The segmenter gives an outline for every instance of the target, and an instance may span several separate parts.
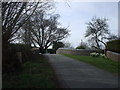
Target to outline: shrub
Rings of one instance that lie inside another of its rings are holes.
[[[4,49],[2,52],[2,72],[4,73],[8,73],[18,71],[21,69],[21,64],[16,54],[16,52],[15,48],[7,48],[9,49]]]
[[[86,49],[86,46],[79,46],[77,47],[75,48],[77,49]]]
[[[120,38],[119,40],[115,40],[107,42],[107,45],[106,49],[114,52],[120,53]]]
[[[54,54],[56,53],[56,51],[52,49],[47,49],[47,53]]]
[[[22,52],[22,59],[23,63],[28,60],[30,60],[32,55],[30,54],[32,54],[31,49],[29,46],[22,44],[10,44],[8,48],[6,49],[7,48],[3,48],[2,53],[2,63],[3,67],[2,70],[3,68],[3,73],[6,72],[10,72],[19,71],[20,68],[21,70],[21,64],[19,59],[18,58],[17,54],[15,53],[20,52]]]
[[[32,55],[31,47],[29,45],[21,44],[11,44],[10,47],[16,50],[14,51],[17,52],[22,52],[22,61],[24,62],[30,60],[31,60],[31,53]]]
[[[60,47],[64,47],[64,44],[61,42],[53,42],[53,50],[47,50],[52,52],[50,53],[56,53],[57,49],[62,48]]]

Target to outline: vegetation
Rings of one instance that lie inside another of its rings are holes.
[[[86,49],[86,47],[81,45],[82,46],[77,46],[76,49]]]
[[[72,48],[74,48],[70,42],[64,42],[63,45],[64,43],[64,48],[74,49]]]
[[[61,40],[65,38],[69,35],[69,30],[66,28],[60,26],[62,25],[58,22],[59,16],[60,18],[59,14],[48,13],[53,9],[54,3],[55,2],[48,2],[48,0],[44,1],[40,0],[40,2],[12,2],[10,1],[6,2],[2,2],[2,47],[2,63],[3,69],[2,67],[3,75],[3,88],[53,88],[57,87],[55,79],[54,73],[50,65],[44,56],[35,53],[38,53],[38,50],[34,51],[34,55],[30,48],[33,46],[33,48],[39,46],[39,52],[41,52],[41,54],[46,53],[46,51],[53,53],[60,47],[72,48],[72,47],[69,42],[64,45],[62,42],[58,42]],[[108,30],[107,19],[94,18],[92,21],[88,23],[88,25],[86,33],[86,37],[90,37],[91,40],[95,41],[97,49],[98,48],[100,48],[100,44],[98,43],[102,43],[106,46],[103,39],[109,39],[105,36],[110,33],[108,33]],[[117,68],[116,67],[116,62],[103,58],[84,57],[74,56],[69,56],[71,57],[82,60],[86,62],[90,63],[98,67],[103,68],[111,72],[116,73]],[[17,54],[17,52],[21,52],[22,54],[22,63],[21,63]],[[86,48],[85,45],[82,45],[76,48],[81,49]],[[53,43],[53,49],[48,49],[48,47],[52,45]],[[17,42],[21,43],[19,44],[11,44]],[[96,60],[98,62],[93,62]],[[115,38],[114,35],[113,38]]]
[[[61,47],[64,47],[64,44],[61,42],[53,42],[53,49],[56,54],[56,50]]]
[[[15,41],[18,40],[22,43],[32,45],[41,47],[40,48],[41,53],[45,53],[45,52],[50,45],[52,45],[53,41],[57,42],[58,41],[64,39],[69,34],[67,28],[61,27],[60,28],[60,23],[58,22],[58,18],[61,17],[57,14],[55,14],[55,15],[49,12],[49,11],[53,9],[54,3],[55,2],[48,2],[47,0],[43,1],[42,0],[39,2],[2,2],[2,34],[3,48],[8,48],[10,43]]]
[[[20,2],[22,3],[17,2],[13,2],[9,1],[10,2],[2,2],[2,39],[3,43],[2,43],[4,47],[7,47],[11,41],[12,41],[17,38],[19,37],[14,36],[19,30],[26,22],[34,12],[37,8],[38,4],[38,2]],[[41,9],[45,6],[44,3],[40,3],[42,4],[39,6],[43,7]]]
[[[49,2],[46,0],[44,1],[40,0],[40,2],[11,2],[13,1],[6,2],[2,2],[2,43],[2,51],[3,67],[4,65],[3,71],[8,72],[9,70],[9,72],[17,70],[17,68],[21,66],[21,63],[19,62],[19,58],[17,54],[17,52],[21,52],[23,57],[22,60],[25,61],[30,60],[31,58],[31,46],[34,45],[34,47],[38,46],[40,47],[39,50],[41,53],[45,53],[50,45],[53,44],[53,41],[58,41],[64,39],[69,34],[67,28],[65,28],[58,26],[59,24],[58,20],[59,16],[58,14],[53,15],[55,14],[48,12],[53,9],[54,3],[55,2]],[[10,43],[21,43],[19,44],[12,44]]]
[[[16,53],[17,52],[21,52],[22,54],[22,61],[24,62],[28,60],[31,60],[32,50],[31,52],[31,47],[29,45],[25,44],[10,44],[10,47],[14,49]]]
[[[107,42],[107,46],[106,49],[114,52],[120,53],[120,40],[115,40]]]
[[[53,44],[54,42],[58,42],[58,41],[63,39],[69,35],[69,33],[67,29],[67,28],[60,27],[59,24],[58,20],[59,16],[58,14],[52,15],[49,16],[44,13],[42,13],[38,11],[36,11],[33,15],[31,19],[30,17],[30,21],[33,25],[30,26],[32,27],[28,26],[31,28],[31,32],[32,42],[34,45],[38,45],[40,48],[40,52],[42,53],[46,53],[47,48]]]
[[[20,69],[21,65],[23,63],[29,60],[31,60],[31,54],[32,56],[31,47],[30,46],[23,44],[10,44],[8,49],[6,51],[6,49],[2,51],[3,55],[3,59],[2,57],[3,61],[2,60],[3,69],[2,67],[3,73],[7,73],[15,71],[18,71]],[[17,52],[21,52],[22,56],[22,63],[20,62],[19,58],[18,57]]]
[[[46,52],[48,47],[53,44],[54,40],[56,42],[63,39],[69,35],[69,31],[65,28],[64,27],[60,27],[60,23],[58,22],[58,18],[61,17],[57,14],[54,14],[50,11],[53,9],[54,3],[55,2],[51,2],[40,0],[40,2],[14,2],[10,1],[6,2],[2,2],[2,47],[2,61],[3,69],[2,67],[3,75],[3,88],[15,87],[16,88],[37,87],[45,87],[43,88],[51,87],[49,88],[55,87],[53,72],[46,59],[42,56],[36,55],[38,56],[32,57],[33,53],[32,51],[31,53],[31,47],[34,46],[34,47],[38,46],[40,47],[39,49],[42,54]],[[22,54],[22,58],[23,62],[21,63],[17,54],[17,52],[21,52]],[[33,52],[35,53],[38,53],[37,50]],[[11,44],[13,43],[21,43],[19,44]]]
[[[24,31],[22,28],[23,28],[25,24],[26,26],[26,22],[28,24],[27,26],[31,25],[29,23],[28,25],[30,19],[35,12],[36,10],[41,12],[45,12],[52,8],[53,4],[52,2],[45,2],[47,1],[41,2],[15,2],[10,1],[6,2],[2,2],[2,34],[2,54],[3,68],[3,72],[6,72],[17,71],[21,64],[19,61],[17,54],[17,52],[22,52],[23,61],[25,61],[30,60],[31,46],[31,44],[27,42],[31,41],[24,38],[30,39],[30,36],[26,35],[24,37],[23,33],[25,33],[29,34],[28,33],[27,30],[29,29],[30,30],[29,26],[28,29],[25,30],[25,32]],[[13,43],[18,42],[19,39],[22,39],[20,38],[24,39],[25,43],[23,42],[19,42],[23,44],[20,45],[18,44],[16,45],[10,44]]]
[[[103,44],[105,48],[106,46],[106,42],[104,41],[109,40],[114,40],[112,39],[117,37],[115,35],[111,35],[109,32],[109,28],[108,30],[109,27],[107,21],[109,20],[105,18],[98,18],[96,17],[92,19],[90,23],[89,21],[87,24],[87,29],[85,35],[85,37],[88,37],[90,39],[87,41],[92,42],[92,47],[99,49],[101,49],[103,46]]]
[[[55,50],[51,49],[47,49],[47,53],[54,54],[55,54]]]
[[[60,27],[58,20],[59,16],[60,17],[58,14],[52,15],[47,15],[46,13],[42,13],[36,10],[35,12],[29,20],[30,25],[31,24],[30,26],[27,22],[26,24],[23,28],[24,32],[25,31],[28,29],[29,32],[26,33],[28,33],[27,37],[30,39],[31,37],[31,45],[32,43],[35,47],[38,46],[39,46],[40,52],[42,53],[46,53],[46,51],[50,45],[51,46],[53,43],[54,42],[58,42],[63,39],[69,35],[69,30],[68,32],[67,28]]]
[[[37,54],[35,54],[32,60],[33,61],[28,61],[23,64],[22,67],[22,71],[20,72],[14,73],[16,72],[12,72],[9,74],[3,74],[2,79],[3,79],[2,81],[3,89],[8,88],[54,88],[58,87],[57,83],[53,70],[51,66],[48,62],[48,61],[44,56]]]
[[[81,40],[81,41],[80,45],[75,48],[77,49],[87,49],[88,47],[86,43]]]
[[[3,58],[2,63],[2,74],[5,73],[15,72],[20,70],[21,68],[21,64],[19,59],[18,58],[18,57],[14,48],[9,48],[9,49],[2,51],[2,60]]]
[[[114,74],[118,74],[118,71],[120,74],[120,70],[118,68],[118,64],[120,64],[120,63],[117,62],[110,59],[105,58],[101,57],[97,57],[85,56],[78,56],[66,54],[64,54],[64,55],[77,60],[80,61],[90,64],[102,69],[112,73]]]

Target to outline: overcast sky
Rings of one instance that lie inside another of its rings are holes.
[[[86,29],[86,23],[90,21],[91,21],[91,19],[95,16],[97,16],[102,18],[106,17],[105,18],[109,19],[108,23],[110,32],[113,34],[118,35],[118,3],[116,2],[76,2],[69,1],[69,2],[65,3],[67,2],[56,2],[56,9],[55,13],[56,13],[60,14],[61,18],[60,16],[59,22],[60,22],[62,26],[66,27],[70,26],[69,27],[68,29],[72,32],[70,32],[70,36],[66,39],[64,41],[70,42],[74,47],[78,46],[80,44],[81,40],[86,41],[85,37],[84,37]]]

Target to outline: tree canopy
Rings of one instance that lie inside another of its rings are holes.
[[[56,51],[56,50],[62,47],[64,47],[64,44],[61,42],[53,42],[53,49],[55,53]]]
[[[16,39],[18,37],[15,37],[15,35],[20,29],[28,20],[32,15],[35,11],[35,10],[39,9],[40,12],[45,12],[45,10],[49,9],[51,6],[52,5],[48,3],[50,2],[43,1],[45,2],[14,2],[8,1],[10,2],[2,2],[2,36],[3,46],[7,45],[12,41]]]
[[[104,40],[107,39],[108,39],[108,37],[110,33],[109,32],[109,28],[108,30],[109,27],[107,21],[109,20],[105,18],[101,18],[95,17],[91,20],[93,21],[88,22],[87,25],[87,29],[85,34],[86,35],[84,36],[89,38],[89,41],[91,41],[95,42],[95,46],[94,47],[98,49],[102,48],[100,47],[102,43],[106,48],[106,44]]]
[[[31,36],[31,41],[34,46],[39,46],[40,48],[41,53],[44,53],[47,49],[47,48],[53,44],[53,42],[57,42],[63,39],[69,35],[69,32],[67,28],[64,28],[59,26],[59,22],[57,21],[59,17],[59,15],[57,14],[51,15],[49,16],[43,13],[38,12],[36,11],[30,19],[30,23],[31,23],[33,24],[27,27],[28,28],[32,30],[30,31],[29,29]],[[26,31],[26,28],[22,28],[25,29]],[[26,24],[25,26],[27,26]]]

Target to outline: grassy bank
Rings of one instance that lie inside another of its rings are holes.
[[[114,74],[118,74],[118,71],[120,74],[120,70],[118,68],[118,63],[120,66],[120,63],[117,62],[106,58],[98,57],[84,56],[78,56],[66,54],[62,54],[66,56],[77,60],[80,61],[90,64],[102,69],[112,73]]]
[[[49,63],[48,62],[48,61],[44,56],[40,55],[34,55],[34,56],[32,61],[28,61],[23,64],[22,67],[22,71],[20,72],[8,74],[3,74],[3,81],[2,86],[3,84],[3,89],[6,88],[56,88],[57,86],[53,70]]]

